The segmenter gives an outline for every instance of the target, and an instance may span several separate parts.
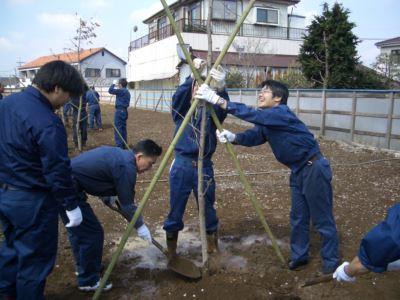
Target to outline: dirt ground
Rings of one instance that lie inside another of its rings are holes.
[[[371,273],[358,278],[356,284],[342,284],[331,282],[304,288],[298,286],[306,279],[317,275],[321,266],[319,252],[320,239],[317,232],[311,232],[311,260],[309,265],[301,271],[290,271],[280,267],[279,261],[237,176],[231,176],[235,171],[232,161],[223,146],[219,145],[214,158],[217,187],[216,196],[216,205],[220,223],[220,236],[222,252],[222,267],[216,275],[206,276],[196,281],[189,281],[173,273],[166,268],[166,258],[153,246],[148,247],[133,234],[111,276],[114,287],[111,291],[103,293],[102,299],[323,299],[400,299],[400,273],[375,274]],[[334,174],[334,212],[340,236],[340,252],[343,259],[350,260],[357,252],[362,235],[383,218],[387,209],[399,200],[400,188],[400,160],[392,154],[358,148],[343,143],[319,140],[324,155],[330,159]],[[248,178],[263,208],[267,220],[281,247],[284,256],[288,259],[290,228],[289,224],[290,196],[287,168],[276,161],[268,145],[250,148],[235,146],[244,171],[253,173]],[[59,250],[56,265],[47,283],[46,293],[47,299],[89,299],[91,295],[77,291],[72,255],[64,227],[60,226]],[[169,114],[130,109],[128,123],[129,143],[145,137],[154,139],[166,150],[172,138],[173,124]],[[145,219],[156,239],[165,245],[162,224],[168,212],[168,184],[165,180],[158,183],[143,213]],[[123,219],[94,198],[89,199],[105,229],[104,262],[106,267],[127,224]],[[186,228],[179,238],[178,251],[200,265],[201,259],[197,211],[192,195],[185,214]],[[114,145],[112,126],[113,110],[112,106],[103,106],[104,132],[89,132],[88,149],[103,145]],[[136,188],[137,201],[140,201],[158,164],[149,173],[139,176]],[[245,128],[230,122],[225,127],[237,132]],[[71,147],[71,156],[77,155]],[[161,178],[167,179],[167,170]]]

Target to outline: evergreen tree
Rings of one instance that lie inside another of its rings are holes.
[[[359,41],[352,31],[356,24],[349,21],[349,10],[343,8],[341,4],[335,3],[331,10],[327,3],[323,3],[323,12],[321,16],[316,16],[308,28],[308,33],[305,37],[304,42],[300,50],[299,60],[302,66],[303,72],[307,79],[314,83],[315,87],[330,88],[350,88],[354,87],[357,72],[356,67],[359,62],[356,47]]]

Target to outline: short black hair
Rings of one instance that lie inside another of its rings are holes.
[[[261,88],[265,87],[270,89],[272,92],[272,96],[275,97],[281,97],[280,105],[281,104],[285,104],[286,106],[287,102],[289,93],[287,86],[280,82],[273,80],[266,80],[261,83],[260,88]]]
[[[119,79],[119,84],[124,88],[126,88],[128,83],[126,79],[127,78],[123,78]]]
[[[149,139],[143,139],[136,143],[133,147],[133,151],[137,153],[142,153],[146,156],[157,157],[161,155],[162,153],[162,147],[156,144],[153,140]]]
[[[56,60],[51,62],[47,63],[40,68],[37,73],[32,82],[34,84],[39,88],[49,93],[54,91],[56,86],[60,87],[64,91],[69,93],[71,97],[78,97],[83,94],[84,88],[84,82],[81,75],[74,67],[67,63],[60,60]]]

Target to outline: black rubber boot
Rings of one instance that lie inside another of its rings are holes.
[[[178,232],[166,232],[166,241],[168,252],[168,259],[171,260],[177,256],[176,250],[177,248]]]

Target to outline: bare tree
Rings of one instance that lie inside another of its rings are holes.
[[[373,69],[384,76],[393,80],[400,80],[400,53],[399,55],[395,55],[387,53],[381,53],[381,54],[377,56],[375,61],[372,65]]]
[[[84,75],[82,71],[81,64],[81,53],[83,49],[82,46],[86,44],[93,44],[92,40],[98,36],[95,33],[95,29],[100,26],[100,25],[91,18],[89,21],[85,20],[76,13],[76,17],[78,18],[78,27],[76,28],[76,32],[75,36],[70,40],[73,46],[71,49],[72,51],[77,53],[77,68],[80,73]],[[81,122],[86,121],[85,119],[81,119],[82,105],[82,95],[79,100],[78,114],[76,122],[77,123],[72,126],[76,126],[77,139],[78,143],[78,150],[82,152],[82,144],[81,131],[80,126]]]
[[[235,42],[234,41],[232,45],[238,53],[240,62],[241,62],[240,70],[243,75],[245,87],[248,88],[253,87],[257,85],[257,79],[258,65],[257,61],[258,57],[257,56],[261,53],[263,53],[267,43],[264,39],[260,38],[254,38],[247,41],[246,45],[241,45]]]

